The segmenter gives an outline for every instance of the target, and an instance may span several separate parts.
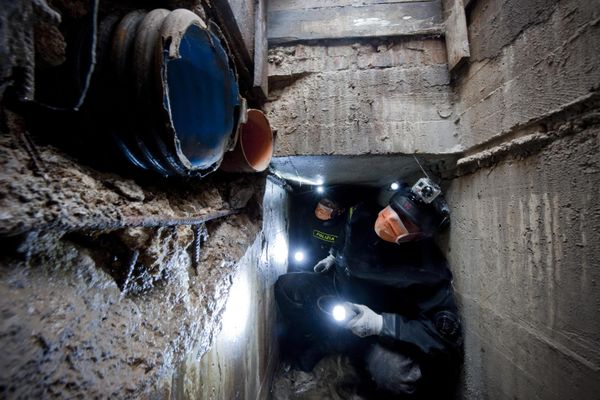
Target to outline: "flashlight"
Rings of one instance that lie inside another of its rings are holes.
[[[299,250],[294,253],[294,260],[299,263],[303,261],[304,261],[305,256],[304,252]]]
[[[333,318],[336,322],[343,322],[349,320],[355,316],[356,312],[348,305],[341,303],[343,304],[336,304],[332,309],[331,314]]]

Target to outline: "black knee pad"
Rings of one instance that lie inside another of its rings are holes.
[[[302,295],[301,290],[302,289],[295,274],[284,274],[278,278],[274,285],[274,291],[276,302],[281,306],[285,304],[286,306],[299,307],[302,305],[301,300]]]
[[[387,348],[379,344],[375,344],[368,352],[366,357],[367,369],[373,379],[379,388],[396,395],[413,395],[421,381],[422,375],[420,366],[415,360],[407,356]]]

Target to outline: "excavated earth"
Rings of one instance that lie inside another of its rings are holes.
[[[254,241],[260,229],[264,177],[219,176],[218,181],[178,182],[125,179],[111,173],[97,172],[48,145],[40,145],[25,131],[23,122],[17,115],[6,113],[6,128],[0,135],[0,211],[0,235],[3,251],[0,261],[0,337],[4,346],[0,366],[0,398],[61,398],[162,397],[159,389],[185,354],[194,351],[199,358],[209,347],[220,326],[220,316],[239,260]],[[239,213],[208,222],[201,243],[200,263],[193,262],[195,233],[190,225],[162,226],[155,221],[191,218],[234,208]],[[154,223],[145,227],[129,224],[140,219]]]

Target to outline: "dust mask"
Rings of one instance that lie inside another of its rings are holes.
[[[388,206],[379,212],[374,228],[377,235],[383,240],[393,243],[399,243],[408,241],[420,237],[421,235],[417,228],[413,224],[404,222],[397,213],[393,210],[391,206]]]
[[[315,215],[319,220],[326,221],[331,219],[333,215],[334,211],[334,209],[326,206],[319,202],[315,210]]]

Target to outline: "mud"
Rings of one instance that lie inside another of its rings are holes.
[[[150,398],[164,396],[161,387],[184,357],[198,358],[209,348],[220,328],[223,308],[242,256],[256,240],[261,227],[264,175],[219,175],[202,180],[166,180],[150,175],[112,168],[96,169],[68,147],[54,137],[65,135],[59,127],[38,129],[35,136],[26,128],[32,124],[19,114],[23,105],[14,100],[35,100],[35,68],[42,69],[63,64],[68,46],[61,32],[64,24],[89,14],[89,2],[74,0],[24,0],[8,4],[0,10],[0,235],[0,336],[3,352],[0,364],[0,398]],[[108,2],[101,3],[100,15],[140,8],[139,2]],[[185,7],[204,13],[198,1],[175,0],[167,2],[170,8]],[[201,226],[180,223],[234,210],[235,214],[214,219]],[[87,133],[84,128],[79,134],[83,139]]]
[[[122,178],[112,173],[102,173],[85,166],[52,147],[35,145],[31,137],[24,129],[23,121],[17,116],[9,113],[9,133],[0,136],[1,166],[3,173],[0,177],[0,204],[2,225],[0,235],[7,236],[22,234],[34,230],[46,230],[57,226],[66,231],[83,230],[90,226],[116,225],[128,217],[168,217],[189,218],[212,211],[232,208],[228,201],[230,196],[236,208],[246,206],[254,192],[252,182],[260,180],[255,178],[227,178],[220,180],[189,181],[169,182],[157,178],[154,183],[143,176],[138,183],[133,179]],[[260,202],[260,193],[250,202],[255,209]],[[234,191],[229,187],[239,187]]]

